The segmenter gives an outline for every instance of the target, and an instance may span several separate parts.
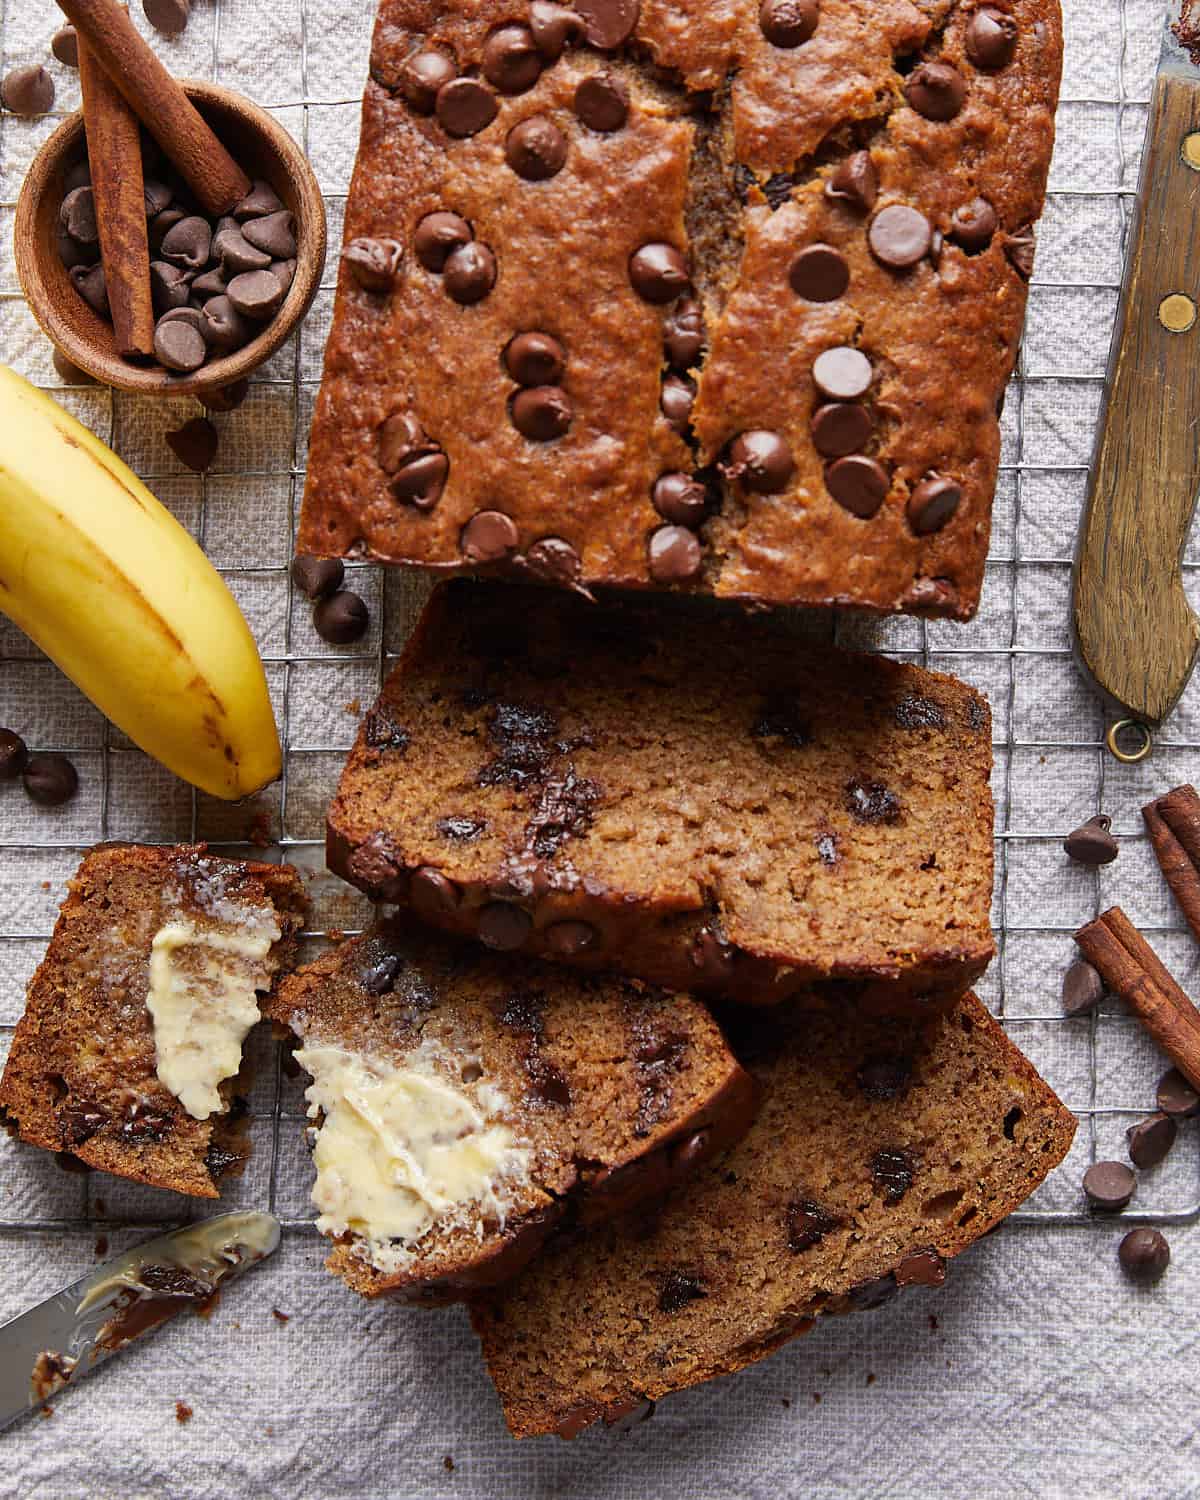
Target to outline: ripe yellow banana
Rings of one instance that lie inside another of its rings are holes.
[[[278,777],[281,752],[262,665],[254,641],[236,602],[197,544],[124,463],[79,422],[11,370],[0,364],[0,611],[12,618],[120,730],[181,778],[218,797],[235,801]]]

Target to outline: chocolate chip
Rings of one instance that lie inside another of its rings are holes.
[[[384,953],[367,964],[359,973],[359,984],[368,995],[381,996],[394,991],[396,979],[404,968],[404,961],[400,954],[393,953]]]
[[[900,821],[902,808],[898,797],[880,781],[852,778],[845,786],[845,804],[847,809],[857,821],[867,824],[894,824]]]
[[[78,68],[78,37],[73,25],[65,25],[54,32],[50,44],[52,53],[57,60],[69,67]]]
[[[441,53],[430,50],[414,53],[401,68],[399,81],[402,95],[414,111],[428,116],[434,112],[439,91],[456,77],[457,70],[453,61]]]
[[[410,883],[409,900],[417,913],[431,919],[446,915],[456,910],[461,900],[461,893],[455,884],[434,867],[422,866],[414,871]]]
[[[78,788],[78,775],[74,766],[65,756],[54,753],[36,753],[29,756],[21,774],[25,791],[32,800],[42,805],[55,806],[66,802],[75,796]]]
[[[1062,987],[1062,998],[1064,1014],[1071,1016],[1087,1014],[1099,1003],[1105,993],[1103,981],[1098,971],[1088,962],[1081,958],[1072,963],[1064,973]]]
[[[1200,1113],[1200,1093],[1186,1077],[1176,1068],[1171,1068],[1161,1077],[1157,1086],[1156,1098],[1158,1109],[1175,1119],[1190,1118]]]
[[[183,218],[167,231],[161,242],[160,252],[163,259],[188,271],[199,271],[209,259],[212,231],[208,221],[195,215]]]
[[[254,179],[249,193],[232,209],[232,217],[240,223],[250,219],[258,219],[278,212],[285,207],[277,194],[268,182],[262,179]]]
[[[106,283],[103,266],[99,264],[87,268],[80,266],[73,268],[69,273],[72,283],[85,302],[101,317],[107,319],[109,315],[109,306]],[[186,301],[186,287],[183,294]]]
[[[1138,1228],[1125,1235],[1120,1244],[1118,1254],[1121,1267],[1132,1279],[1146,1283],[1156,1283],[1167,1270],[1170,1260],[1170,1248],[1165,1238],[1159,1231],[1148,1228]]]
[[[461,304],[468,305],[480,301],[490,293],[496,281],[497,267],[495,256],[489,247],[477,241],[473,241],[454,250],[446,259],[443,272],[445,289],[452,299]]]
[[[294,278],[297,263],[295,259],[273,261],[269,268],[270,272],[279,282],[285,293],[290,287]]]
[[[1015,54],[1019,30],[1013,17],[995,7],[983,6],[973,13],[966,27],[965,46],[968,58],[975,67],[984,70],[999,70],[1010,64]]]
[[[932,121],[945,122],[954,118],[962,109],[966,94],[966,84],[961,74],[950,64],[939,62],[924,62],[909,75],[904,91],[911,107],[924,117]]]
[[[218,353],[227,353],[244,345],[252,335],[251,327],[243,318],[226,293],[206,300],[202,313],[202,334],[209,347]]]
[[[120,1128],[122,1136],[131,1141],[152,1142],[161,1141],[172,1131],[175,1117],[172,1112],[150,1105],[143,1101],[136,1101],[128,1106]],[[153,1268],[144,1266],[139,1273],[142,1278]],[[171,1267],[176,1271],[180,1268]]]
[[[0,781],[15,781],[28,762],[29,752],[24,740],[14,731],[4,728],[0,730]]]
[[[952,217],[949,237],[969,253],[978,253],[988,246],[996,230],[998,222],[995,210],[985,198],[977,197],[957,209]]]
[[[1123,1163],[1116,1161],[1102,1161],[1094,1164],[1087,1170],[1083,1178],[1083,1188],[1091,1206],[1100,1211],[1120,1211],[1132,1200],[1136,1186],[1136,1179],[1132,1170]]]
[[[887,495],[890,484],[888,472],[877,460],[860,455],[852,455],[836,460],[827,467],[825,477],[827,488],[837,503],[857,517],[866,520],[875,516]]]
[[[818,243],[803,249],[793,262],[789,271],[789,282],[797,295],[811,302],[824,303],[841,297],[848,287],[850,276],[848,263],[842,253],[828,245]]]
[[[272,260],[287,260],[295,257],[297,249],[294,227],[295,219],[290,211],[284,209],[246,222],[241,229],[247,243],[269,255]]]
[[[931,1247],[912,1252],[901,1261],[895,1272],[896,1286],[901,1287],[916,1285],[935,1287],[943,1285],[946,1277],[946,1263],[936,1250]]]
[[[826,180],[824,191],[826,198],[845,202],[859,211],[868,212],[874,206],[878,192],[877,173],[869,151],[864,150],[853,153],[839,164]]]
[[[778,739],[793,748],[801,748],[809,744],[812,738],[810,721],[795,698],[789,695],[770,696],[749,728],[752,738],[767,738]]]
[[[699,574],[702,564],[702,550],[698,540],[692,531],[676,525],[661,526],[651,534],[648,546],[648,566],[650,575],[657,583],[681,583],[691,581]]]
[[[583,569],[581,559],[575,547],[561,538],[547,537],[535,542],[524,555],[525,564],[534,575],[548,582],[568,587],[577,582]]]
[[[245,400],[249,389],[248,379],[242,379],[226,386],[204,390],[197,397],[208,410],[218,412],[230,412],[241,406]]]
[[[377,294],[385,294],[393,288],[400,269],[402,258],[402,247],[394,240],[359,237],[350,242],[342,252],[341,259],[360,286],[366,291]]]
[[[208,350],[204,335],[189,322],[164,318],[159,321],[155,328],[153,341],[155,354],[158,360],[166,369],[182,373],[189,373],[199,368],[205,360]]]
[[[841,402],[855,401],[865,395],[871,384],[873,372],[869,359],[859,350],[850,346],[840,346],[823,351],[814,361],[812,373],[817,389],[829,400]]]
[[[165,433],[165,440],[181,463],[194,472],[204,472],[210,467],[216,455],[218,444],[218,434],[212,423],[207,418],[197,417],[187,421],[178,429]]]
[[[450,253],[470,243],[473,237],[470,225],[459,215],[445,211],[436,211],[423,217],[414,233],[414,251],[420,264],[433,273],[442,273]]]
[[[704,345],[705,336],[703,314],[699,302],[691,297],[679,301],[667,316],[664,326],[664,344],[669,362],[676,369],[685,370],[698,364]]]
[[[410,733],[393,719],[390,706],[381,702],[365,715],[363,722],[363,744],[371,749],[401,752],[406,751],[411,741]]]
[[[861,1282],[850,1289],[847,1295],[852,1306],[857,1310],[872,1310],[891,1300],[898,1290],[898,1283],[894,1274],[889,1274]]]
[[[86,156],[82,156],[66,169],[63,179],[63,189],[64,195],[79,186],[91,185],[91,176],[90,165]]]
[[[508,902],[494,900],[483,907],[478,915],[478,937],[485,946],[498,951],[510,951],[519,948],[524,942],[532,927],[532,919],[526,911]]]
[[[574,920],[564,920],[552,924],[545,929],[543,937],[549,951],[560,957],[574,957],[597,946],[599,938],[598,930],[589,922]]]
[[[448,475],[449,461],[444,452],[437,451],[421,454],[402,463],[392,479],[390,486],[391,494],[399,501],[412,504],[419,510],[431,510],[436,506],[442,495]]]
[[[143,10],[146,18],[155,29],[166,35],[178,36],[185,30],[190,14],[190,0],[143,0]]]
[[[60,1136],[64,1145],[69,1147],[81,1145],[98,1133],[109,1120],[109,1113],[98,1104],[84,1099],[62,1108],[56,1112]]]
[[[220,261],[221,267],[226,276],[231,278],[241,273],[256,270],[265,270],[269,267],[271,259],[269,254],[254,247],[246,239],[240,227],[231,219],[221,220],[212,240],[211,255]]]
[[[805,1199],[788,1204],[785,1213],[785,1231],[788,1248],[794,1254],[799,1254],[818,1244],[823,1238],[841,1225],[841,1219],[828,1213],[812,1200]]]
[[[819,15],[819,0],[762,0],[759,11],[759,25],[766,39],[774,46],[785,49],[796,48],[811,37],[817,26]]]
[[[1175,1120],[1164,1112],[1158,1112],[1126,1130],[1130,1158],[1138,1169],[1148,1169],[1160,1164],[1168,1154],[1176,1139],[1178,1130]]]
[[[865,446],[873,433],[873,421],[867,409],[862,405],[843,402],[832,402],[818,407],[812,417],[812,430],[814,446],[826,458],[839,458],[855,452]]]
[[[686,257],[671,244],[656,242],[644,245],[631,256],[629,264],[630,279],[635,291],[645,300],[653,304],[667,304],[686,291],[690,285],[690,278]]]
[[[917,535],[929,535],[942,529],[954,516],[961,501],[961,487],[952,480],[931,472],[913,490],[907,502],[906,512],[910,526]]]
[[[190,281],[188,273],[166,262],[156,260],[150,263],[150,274],[152,299],[155,310],[160,314],[186,305],[188,301]]]
[[[512,95],[523,93],[537,82],[543,67],[543,60],[529,27],[519,24],[509,24],[501,27],[490,36],[484,46],[482,58],[482,72],[485,78],[502,93]]]
[[[366,633],[369,623],[369,613],[365,602],[354,592],[340,590],[318,601],[314,608],[312,618],[314,628],[321,639],[332,644],[347,644],[357,641]]]
[[[585,28],[581,16],[566,6],[551,0],[533,0],[530,9],[530,26],[535,42],[541,54],[553,62],[559,58],[568,42],[578,42],[584,40]]]
[[[75,241],[60,226],[55,233],[55,242],[57,253],[65,268],[69,271],[79,266],[89,266],[95,264],[99,251],[98,245],[86,246]]]
[[[943,729],[946,725],[946,715],[941,704],[936,700],[926,696],[909,692],[899,699],[893,710],[893,718],[900,727],[907,729]]]
[[[476,135],[494,120],[498,111],[498,103],[494,94],[475,79],[467,78],[453,78],[438,89],[435,105],[436,116],[446,133],[456,138],[466,138]]]
[[[783,491],[792,477],[795,467],[790,448],[779,434],[766,430],[749,430],[738,435],[730,445],[728,461],[720,467],[727,480],[740,482],[745,489],[755,493],[774,494]]]
[[[704,485],[686,472],[669,472],[659,477],[652,490],[652,502],[656,511],[667,521],[679,526],[697,528],[703,520],[707,509],[708,495]]]
[[[868,232],[868,243],[873,254],[883,265],[891,269],[904,270],[918,263],[929,251],[932,240],[932,226],[922,213],[906,205],[890,204],[879,211],[872,220]]]
[[[470,841],[479,837],[488,827],[486,820],[462,816],[449,816],[438,821],[437,830],[442,836],[455,841]]]
[[[1031,278],[1034,267],[1036,247],[1035,235],[1032,226],[1026,226],[1013,234],[1004,237],[1004,253],[1018,274],[1027,281]]]
[[[324,559],[308,554],[299,554],[293,559],[290,572],[293,583],[306,598],[315,601],[326,597],[340,588],[344,577],[344,565],[340,559]]]
[[[574,111],[584,126],[601,133],[611,133],[622,129],[627,121],[629,109],[628,93],[623,83],[612,74],[594,73],[582,80],[577,87],[574,96]]]
[[[1111,818],[1102,814],[1089,819],[1070,833],[1063,842],[1063,847],[1068,856],[1077,862],[1091,866],[1105,865],[1116,859],[1119,852],[1118,842],[1111,834]]]
[[[573,413],[571,403],[565,392],[558,386],[549,385],[520,389],[509,404],[513,424],[522,435],[534,441],[550,441],[563,435],[569,428]]]
[[[664,377],[660,398],[660,407],[670,426],[680,434],[685,434],[689,428],[692,408],[696,397],[696,387],[694,382],[688,378],[673,373]]]
[[[437,452],[437,444],[430,440],[417,420],[409,411],[394,412],[380,424],[377,435],[377,460],[386,473],[392,474],[399,470],[401,466],[420,455]]]
[[[94,192],[92,186],[81,186],[74,189],[65,196],[60,207],[59,220],[61,227],[76,241],[86,246],[98,243],[99,234],[96,217]]]
[[[18,67],[10,71],[0,83],[0,102],[6,110],[23,117],[32,117],[46,113],[53,107],[55,96],[55,86],[48,72],[41,66],[31,64]]]
[[[227,290],[227,281],[221,269],[214,269],[206,272],[191,282],[190,292],[193,297],[197,296],[206,301],[211,297],[224,294]]]
[[[518,384],[529,387],[556,385],[565,371],[566,353],[559,341],[549,335],[535,331],[517,334],[507,345],[502,356],[507,371]]]
[[[147,228],[149,249],[157,256],[161,248],[162,243],[169,231],[188,216],[184,209],[171,205],[150,217]]]
[[[677,1271],[667,1273],[662,1282],[658,1300],[658,1307],[661,1312],[669,1314],[680,1312],[693,1301],[704,1299],[707,1295],[701,1279],[695,1275]]]
[[[508,164],[517,175],[528,181],[544,181],[556,175],[565,164],[567,153],[567,140],[562,131],[543,115],[535,115],[519,123],[510,130],[506,138],[505,157]]]
[[[614,50],[629,38],[637,24],[640,8],[640,0],[576,0],[575,9],[584,20],[586,41],[600,50]]]
[[[167,184],[156,179],[146,178],[143,184],[143,193],[146,216],[148,220],[153,220],[166,213],[172,204],[172,190]],[[178,216],[172,222],[178,222],[187,215],[185,210],[181,207],[174,209]]]
[[[498,510],[478,511],[465,525],[460,536],[460,550],[467,560],[473,562],[491,562],[503,559],[516,550],[519,539],[517,527],[510,517]]]
[[[273,315],[282,302],[285,290],[268,269],[244,272],[232,278],[228,285],[226,296],[235,309],[246,317],[261,321]]]
[[[872,1177],[876,1187],[880,1190],[887,1204],[892,1205],[899,1203],[912,1186],[917,1164],[907,1151],[894,1148],[884,1148],[875,1153],[871,1163]]]

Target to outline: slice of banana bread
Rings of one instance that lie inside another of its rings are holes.
[[[513,1434],[573,1436],[596,1419],[616,1420],[646,1400],[743,1368],[811,1327],[817,1314],[872,1308],[908,1285],[941,1285],[947,1260],[977,1240],[1020,1204],[1064,1156],[1074,1135],[1075,1120],[974,996],[926,1024],[860,1019],[848,1026],[809,1014],[786,1023],[742,1010],[739,1049],[763,1091],[756,1120],[739,1143],[668,1196],[656,1220],[634,1217],[555,1243],[510,1286],[479,1302],[472,1317]]]
[[[622,971],[664,986],[768,1004],[800,993],[823,1004],[856,1000],[868,1008],[913,1010],[964,992],[991,959],[992,828],[990,714],[981,695],[950,677],[872,656],[851,655],[782,634],[772,623],[717,613],[592,604],[557,591],[458,580],[436,591],[400,663],[364,721],[328,815],[328,864],[375,899],[411,906],[425,920],[500,948]]]
[[[23,1141],[54,1151],[67,1151],[93,1167],[155,1186],[212,1199],[219,1195],[218,1178],[241,1171],[248,1153],[241,1072],[242,1041],[258,1015],[257,999],[293,961],[306,904],[299,875],[290,867],[209,856],[204,846],[151,847],[111,845],[90,850],[71,882],[44,960],[33,977],[0,1084],[0,1109],[10,1129]]]
[[[525,1264],[564,1215],[588,1224],[667,1191],[675,1181],[743,1134],[752,1116],[755,1089],[700,1002],[611,977],[582,976],[445,940],[396,918],[329,952],[283,981],[263,1010],[292,1029],[302,1044],[295,1057],[314,1079],[306,1094],[314,1119],[318,1227],[337,1241],[327,1266],[365,1297],[389,1294],[425,1304],[452,1301],[511,1276]]]

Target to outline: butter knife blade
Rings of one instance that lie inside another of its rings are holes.
[[[278,1220],[264,1212],[242,1211],[210,1217],[143,1243],[101,1265],[53,1296],[0,1326],[0,1430],[44,1403],[57,1392],[77,1382],[110,1357],[186,1308],[200,1306],[230,1279],[275,1251],[281,1238]]]

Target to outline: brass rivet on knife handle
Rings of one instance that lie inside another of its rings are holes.
[[[1183,337],[1181,287],[1195,287],[1194,250],[1200,231],[1200,80],[1160,73],[1150,107],[1136,221],[1131,234],[1120,315],[1110,363],[1107,408],[1101,424],[1074,573],[1073,622],[1078,657],[1100,688],[1127,715],[1151,726],[1161,723],[1178,701],[1200,652],[1200,626],[1185,597],[1180,562],[1200,487],[1200,355],[1193,336]]]
[[[153,358],[154,316],[152,303],[143,175],[138,121],[85,42],[78,40],[78,60],[85,127],[105,283],[113,325],[116,351],[124,357]]]
[[[117,0],[57,0],[61,8],[139,118],[192,189],[205,211],[214,217],[227,213],[250,191],[251,181],[236,163],[137,30]]]

